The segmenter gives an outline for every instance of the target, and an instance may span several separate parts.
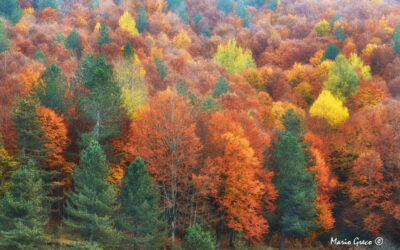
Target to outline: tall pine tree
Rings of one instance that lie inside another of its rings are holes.
[[[61,70],[54,62],[48,66],[39,79],[38,84],[34,88],[37,95],[40,101],[41,105],[61,113],[65,114],[70,106],[70,103],[67,86],[66,79]]]
[[[90,54],[87,54],[84,58],[77,72],[77,81],[91,92],[79,96],[78,109],[83,113],[83,119],[88,120],[93,124],[93,129],[88,133],[82,133],[83,145],[86,145],[89,140],[88,138],[93,138],[98,141],[101,145],[107,145],[109,140],[120,135],[121,117],[122,112],[121,105],[121,90],[119,86],[112,78],[112,70],[111,65],[106,64],[104,56],[102,55],[97,58]]]
[[[8,34],[5,29],[2,21],[0,21],[0,53],[1,53],[9,48],[11,44],[8,37]]]
[[[82,47],[82,43],[80,34],[75,30],[77,29],[73,29],[69,35],[67,37],[64,43],[66,48],[75,52],[79,59],[81,57],[83,48]]]
[[[399,23],[396,27],[395,31],[392,36],[392,37],[394,44],[394,50],[395,54],[400,54],[400,25]]]
[[[141,6],[140,7],[138,13],[138,18],[137,16],[136,22],[139,33],[142,33],[143,31],[148,29],[147,18],[147,14],[146,9],[143,5]]]
[[[3,16],[10,20],[11,22],[15,24],[16,23],[19,21],[23,14],[23,12],[18,4],[17,0],[1,0],[0,3],[0,16]]]
[[[104,45],[109,44],[111,43],[111,39],[109,34],[108,27],[104,24],[102,24],[100,30],[100,35],[98,37],[98,43],[99,47],[103,46]]]
[[[316,225],[314,219],[316,213],[315,209],[316,189],[317,185],[313,173],[307,170],[309,166],[314,164],[310,153],[306,148],[307,144],[301,144],[303,139],[303,131],[300,117],[290,109],[282,118],[283,124],[285,125],[286,131],[278,133],[278,142],[274,142],[271,156],[272,166],[274,166],[279,174],[275,177],[274,181],[279,193],[277,208],[279,225],[281,232],[281,244],[280,249],[284,249],[284,242],[286,237],[307,237],[309,230],[316,229]]]
[[[148,170],[141,158],[137,158],[129,167],[125,176],[122,181],[121,193],[119,199],[121,203],[121,210],[126,223],[123,223],[125,230],[134,234],[134,249],[158,249],[162,248],[165,237],[165,224],[161,217],[161,210],[159,207],[160,196],[159,191],[151,176],[149,175]]]
[[[0,201],[0,249],[43,249],[49,239],[45,232],[45,226],[48,222],[49,212],[46,194],[43,188],[42,181],[38,171],[33,168],[33,163],[31,160],[26,167],[24,166],[16,172],[12,178],[11,184],[9,189],[5,195]]]
[[[70,228],[71,232],[78,234],[80,239],[77,243],[77,246],[87,245],[92,246],[98,245],[101,247],[109,249],[117,244],[120,236],[114,226],[114,221],[113,217],[117,209],[116,205],[116,193],[114,187],[108,181],[111,171],[106,159],[104,152],[97,141],[92,140],[86,149],[81,152],[79,166],[72,175],[74,191],[69,194],[66,209],[67,218],[64,219],[64,223]]]
[[[13,114],[13,121],[15,125],[15,129],[17,133],[17,144],[19,152],[18,158],[22,165],[26,165],[29,160],[33,160],[36,166],[42,166],[47,157],[47,153],[50,149],[46,149],[45,145],[48,141],[45,139],[44,135],[45,131],[41,128],[43,123],[39,120],[37,111],[38,105],[37,100],[33,97],[28,97],[25,99],[19,99],[16,107],[16,111]]]

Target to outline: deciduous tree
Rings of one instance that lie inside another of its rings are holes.
[[[319,117],[325,119],[331,127],[335,127],[347,120],[348,116],[349,118],[348,109],[344,107],[342,101],[333,96],[329,91],[323,90],[317,99],[312,105],[309,112],[311,116]]]
[[[145,109],[136,122],[132,125],[131,132],[129,136],[129,142],[126,147],[128,160],[132,161],[137,156],[141,156],[148,166],[150,174],[152,174],[161,188],[162,202],[164,212],[170,226],[170,231],[172,242],[175,238],[175,232],[180,215],[187,211],[182,211],[181,203],[190,204],[191,196],[193,185],[190,174],[196,172],[199,166],[198,159],[202,146],[199,139],[195,133],[195,124],[191,114],[191,107],[187,100],[167,89],[149,101],[149,106]]]
[[[244,49],[237,45],[236,40],[229,40],[226,44],[222,44],[218,45],[217,53],[214,56],[214,62],[224,67],[229,74],[241,73],[243,70],[256,67],[255,61],[252,56],[252,52],[248,48]]]

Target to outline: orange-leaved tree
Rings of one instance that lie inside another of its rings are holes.
[[[169,222],[172,241],[174,241],[176,227],[178,222],[179,216],[185,213],[182,203],[186,208],[186,205],[191,203],[193,190],[192,175],[199,166],[198,159],[202,146],[199,139],[195,133],[195,124],[191,112],[191,107],[189,103],[179,95],[173,92],[168,88],[150,100],[148,106],[144,108],[137,121],[132,124],[128,142],[125,150],[127,153],[127,159],[130,163],[138,156],[142,157],[148,166],[150,174],[154,176],[161,188],[162,202],[165,214]]]

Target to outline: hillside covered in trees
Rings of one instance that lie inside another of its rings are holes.
[[[0,249],[164,249],[203,250],[226,249],[347,249],[362,241],[372,249],[400,249],[400,3],[392,0],[59,0],[0,0]]]

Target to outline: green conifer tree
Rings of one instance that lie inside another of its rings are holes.
[[[342,26],[340,26],[335,30],[334,34],[336,38],[336,40],[340,41],[344,41],[346,38],[346,33],[344,29],[343,30]]]
[[[60,68],[54,63],[51,63],[42,74],[39,79],[38,84],[34,88],[35,91],[40,101],[41,105],[61,113],[66,113],[71,105],[66,81],[67,81]]]
[[[220,95],[227,93],[231,90],[229,90],[229,85],[228,83],[223,76],[220,76],[220,77],[218,81],[215,85],[213,89],[213,94],[215,98],[219,98]]]
[[[46,59],[45,55],[44,54],[42,49],[40,49],[35,53],[34,58],[34,60],[37,61],[44,63],[45,63]]]
[[[104,45],[109,44],[111,43],[111,39],[109,34],[108,27],[104,24],[102,24],[100,30],[100,35],[98,37],[98,43],[99,47],[103,46]]]
[[[41,128],[42,124],[38,117],[37,111],[38,105],[37,100],[33,97],[29,97],[25,99],[19,99],[17,103],[16,110],[13,114],[13,121],[15,125],[15,129],[17,133],[17,144],[19,152],[18,160],[22,165],[26,165],[29,160],[33,160],[36,166],[42,166],[47,157],[47,152],[50,150],[45,148],[45,145],[48,141],[44,139],[44,135],[45,131]]]
[[[315,164],[307,144],[303,143],[304,128],[301,122],[301,117],[292,111],[294,110],[289,110],[282,116],[282,120],[285,127],[286,131],[278,133],[278,142],[274,142],[271,154],[271,162],[279,174],[274,179],[275,184],[279,193],[277,204],[278,219],[281,232],[281,244],[280,249],[284,249],[284,241],[286,237],[307,237],[310,230],[316,229],[315,218],[316,212],[315,208],[316,192],[317,185],[313,173],[307,170],[310,166]]]
[[[74,51],[78,57],[79,58],[81,57],[82,53],[82,43],[80,35],[76,30],[77,29],[73,29],[73,30],[67,37],[65,41],[65,47],[70,50]]]
[[[394,42],[394,48],[395,54],[400,54],[400,25],[399,23],[396,27],[395,31],[392,36],[392,38]]]
[[[138,12],[138,16],[136,20],[136,25],[139,32],[140,33],[144,32],[143,31],[148,29],[147,16],[147,12],[145,6],[141,5]]]
[[[331,43],[332,44],[329,44],[325,51],[325,52],[323,56],[323,60],[329,59],[330,60],[335,60],[336,56],[340,53],[339,49],[335,44]]]
[[[279,0],[269,0],[266,5],[268,9],[270,9],[274,11],[276,11],[279,6],[278,1]]]
[[[27,166],[23,166],[13,175],[10,187],[4,197],[0,199],[0,249],[42,249],[50,239],[45,232],[45,225],[47,224],[49,217],[48,203],[41,179],[38,171],[33,168],[33,163],[31,160]]]
[[[124,57],[127,58],[134,58],[132,57],[136,54],[135,53],[130,43],[131,42],[127,42],[124,47],[123,53],[124,51]]]
[[[232,10],[234,3],[234,1],[232,0],[217,0],[216,5],[217,3],[217,8],[221,11],[226,15],[228,15]]]
[[[60,4],[59,0],[37,0],[36,3],[36,4],[38,8],[38,9],[42,10],[46,8],[50,8],[57,9]]]
[[[201,106],[202,111],[206,112],[207,111],[211,110],[216,111],[220,109],[220,107],[216,100],[211,96],[209,94],[202,103],[202,108]]]
[[[194,18],[193,20],[197,28],[199,27],[200,23],[200,22],[203,18],[203,15],[200,13],[198,13]]]
[[[110,249],[116,246],[120,238],[118,231],[114,227],[114,218],[116,209],[116,193],[113,185],[108,182],[111,170],[108,164],[103,150],[97,141],[91,140],[87,148],[81,152],[79,166],[72,175],[74,191],[67,195],[68,199],[66,209],[67,217],[63,220],[72,232],[78,236],[77,245],[83,245],[92,246],[97,245],[105,249]]]
[[[159,206],[160,196],[159,191],[151,176],[149,175],[147,167],[141,159],[137,158],[129,167],[122,181],[121,192],[119,199],[121,204],[121,209],[125,223],[122,224],[126,231],[134,235],[133,241],[134,245],[133,249],[161,249],[165,240],[165,223],[161,217],[162,212]]]
[[[92,54],[88,54],[84,58],[77,71],[77,80],[91,92],[78,97],[78,107],[83,113],[83,117],[93,123],[93,130],[87,133],[82,133],[82,146],[86,145],[90,138],[94,138],[96,140],[102,145],[107,145],[109,140],[120,135],[121,117],[122,112],[121,103],[121,90],[119,86],[112,78],[112,70],[111,65],[107,64],[103,55],[96,58]]]
[[[165,65],[162,59],[157,56],[154,60],[154,64],[156,65],[157,70],[160,74],[161,80],[164,80],[166,76],[167,72],[166,66]]]
[[[203,36],[207,37],[208,38],[212,37],[211,36],[211,34],[209,28],[207,28],[209,27],[205,28],[203,32]]]
[[[1,53],[6,50],[11,46],[11,42],[9,41],[8,34],[5,29],[2,21],[0,21],[0,53]]]
[[[23,12],[21,8],[18,4],[17,0],[1,0],[0,3],[0,16],[3,16],[8,19],[14,24],[18,22],[19,21],[23,14]]]
[[[185,237],[183,243],[182,241],[182,246],[184,250],[212,250],[216,249],[215,242],[215,241],[209,232],[203,231],[200,225],[198,224],[194,224],[194,225],[188,228],[187,230],[187,234]]]
[[[188,87],[185,83],[182,78],[180,78],[176,86],[176,87],[178,94],[183,95],[181,96],[186,96],[188,92]]]

